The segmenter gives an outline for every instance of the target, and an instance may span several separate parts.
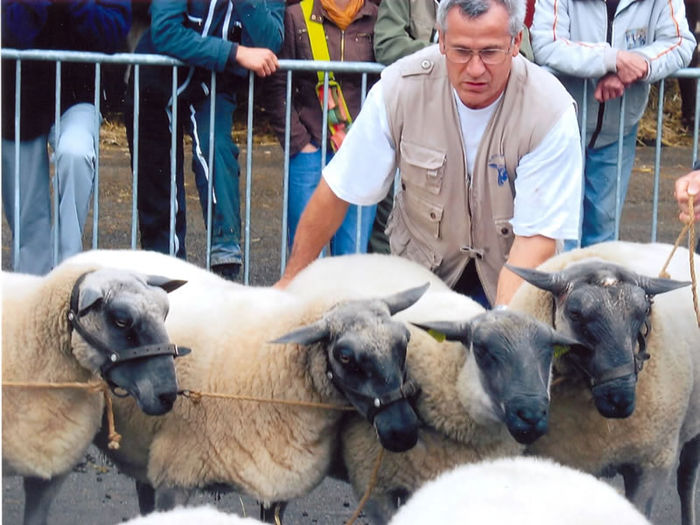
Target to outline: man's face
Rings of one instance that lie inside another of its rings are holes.
[[[451,8],[447,16],[447,31],[439,34],[440,50],[446,57],[449,80],[463,103],[469,108],[478,109],[486,107],[495,101],[504,90],[509,76],[513,57],[518,54],[522,37],[522,32],[513,40],[510,35],[507,9],[500,4],[494,2],[487,12],[476,18],[470,18],[462,14],[458,7]],[[485,53],[501,63],[487,65],[477,53],[482,50],[491,50]],[[467,54],[469,49],[474,53],[468,63],[460,63],[454,60]]]

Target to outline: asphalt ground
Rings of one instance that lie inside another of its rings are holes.
[[[101,525],[119,523],[138,514],[138,510],[133,481],[120,473],[92,446],[84,460],[69,477],[53,506],[50,523],[54,525],[95,524]],[[282,152],[277,144],[263,144],[254,146],[250,232],[250,284],[271,285],[280,275],[282,176]],[[122,144],[102,144],[100,160],[100,217],[98,243],[99,248],[129,248],[131,244],[131,180],[128,151]],[[358,503],[348,484],[327,479],[308,496],[291,503],[285,515],[285,524],[341,524],[351,516]],[[645,242],[652,240],[652,205],[654,152],[652,148],[640,147],[621,223],[621,239]],[[660,195],[658,219],[658,241],[673,243],[680,230],[675,202],[672,197],[674,179],[689,170],[692,154],[690,147],[663,148],[661,159]],[[191,263],[203,265],[205,249],[204,223],[191,176],[187,174],[186,181],[188,196],[188,226],[187,247]],[[20,478],[2,478],[2,522],[7,525],[21,523],[23,497]],[[234,494],[203,494],[196,495],[196,502],[210,504],[227,511],[257,517],[258,507],[254,500]],[[679,523],[680,510],[672,479],[661,490],[653,516],[654,523],[660,525]],[[11,238],[3,217],[2,232],[2,269],[9,270],[12,265],[10,254]],[[244,192],[246,153],[244,148],[241,153],[242,187]],[[85,233],[85,248],[91,247],[92,227],[90,222]],[[621,488],[619,475],[612,483]],[[700,516],[700,493],[696,505]],[[362,517],[357,523],[368,523]]]

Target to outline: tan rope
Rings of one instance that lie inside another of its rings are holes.
[[[105,401],[105,410],[107,411],[108,429],[108,448],[114,450],[119,448],[122,437],[116,432],[112,400],[109,394],[109,388],[105,383],[99,382],[90,382],[86,383],[74,382],[44,383],[40,382],[23,382],[3,381],[1,386],[6,387],[31,388],[54,389],[68,389],[66,388],[81,389],[103,393]]]
[[[700,310],[698,306],[697,285],[694,262],[695,247],[696,237],[694,223],[694,195],[689,195],[688,200],[688,204],[691,215],[688,223],[689,227],[688,243],[689,259],[690,271],[692,286],[692,292],[694,311],[695,311],[698,327],[700,327]]]
[[[379,471],[380,469],[384,453],[384,448],[380,447],[379,453],[377,456],[372,474],[366,490],[355,511],[345,525],[352,525],[358,518],[362,510],[366,504],[370,496],[372,491],[376,485]]]
[[[279,404],[293,406],[299,406],[303,407],[345,411],[356,411],[354,407],[347,405],[337,405],[325,403],[310,402],[294,400],[275,399],[233,394],[227,394],[207,392],[202,392],[190,390],[184,390],[179,393],[196,405],[200,403],[202,398],[205,397],[243,401],[247,401],[272,404]]]
[[[672,250],[658,275],[661,278],[671,278],[670,274],[666,271],[671,260],[681,241],[690,227],[691,222],[685,225],[678,236]]]
[[[691,215],[688,221],[683,228],[677,238],[673,248],[659,274],[660,278],[669,278],[671,277],[666,270],[675,252],[684,236],[688,231],[688,241],[689,261],[692,291],[693,305],[696,316],[698,326],[700,327],[700,309],[698,305],[697,286],[697,280],[695,272],[694,257],[695,243],[696,239],[694,221],[694,195],[688,195],[688,208]]]

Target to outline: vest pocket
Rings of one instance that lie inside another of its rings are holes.
[[[415,201],[420,204],[414,209],[423,217],[427,217],[427,220],[413,221],[413,213],[409,216],[406,212],[407,208],[415,206],[414,201],[407,206],[405,201],[407,197],[405,192],[400,192],[397,196],[394,207],[389,218],[386,233],[389,237],[391,254],[405,257],[433,271],[441,265],[442,258],[435,248],[428,243],[422,241],[409,231],[406,221],[411,221],[414,230],[418,230],[421,234],[426,231],[426,225],[433,238],[439,238],[440,222],[442,215],[442,208],[434,206],[419,200]],[[434,218],[429,217],[431,213],[435,213]]]
[[[424,189],[434,194],[438,194],[440,192],[444,175],[444,167],[446,159],[446,152],[410,142],[402,139],[400,144],[401,164],[401,174],[402,180],[413,186]]]

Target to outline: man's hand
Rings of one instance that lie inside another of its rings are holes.
[[[318,151],[318,147],[311,143],[307,143],[300,151],[303,153],[313,153],[317,151]]]
[[[279,66],[277,56],[270,50],[266,48],[247,47],[242,45],[238,45],[235,58],[237,63],[246,69],[254,71],[258,76],[263,77],[269,76],[277,70]]]
[[[594,92],[594,97],[598,102],[603,103],[614,98],[621,97],[625,89],[625,85],[618,76],[617,74],[608,74],[599,79]]]
[[[679,220],[685,224],[690,220],[692,214],[694,221],[700,220],[700,170],[695,170],[677,179],[675,183],[675,188],[674,195],[679,205],[680,209]],[[694,210],[691,212],[688,208],[688,196],[693,194],[694,200]]]
[[[618,76],[626,87],[637,81],[646,77],[649,65],[647,61],[641,54],[622,50],[617,51],[616,63],[617,73]]]

